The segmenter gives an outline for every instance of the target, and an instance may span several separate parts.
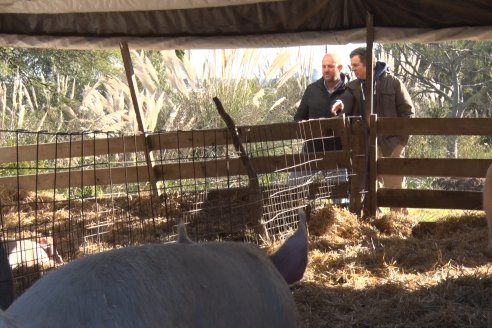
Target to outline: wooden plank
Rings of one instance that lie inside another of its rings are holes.
[[[238,127],[238,133],[243,143],[264,142],[290,140],[317,138],[331,136],[341,136],[344,132],[344,124],[343,120],[337,118],[335,119],[329,119],[311,120],[300,122],[288,122],[265,125],[247,126]],[[151,143],[152,150],[185,148],[192,147],[203,147],[232,144],[229,133],[226,129],[211,129],[207,130],[201,130],[164,132],[148,135]]]
[[[17,188],[18,182],[20,188],[27,190],[76,187],[95,185],[103,185],[138,182],[149,182],[149,171],[147,166],[131,166],[127,167],[115,167],[108,169],[85,170],[82,172],[74,169],[70,172],[58,172],[55,177],[54,173],[25,175],[5,177],[0,177],[0,185],[9,188]],[[288,156],[277,156],[252,158],[252,163],[257,173],[262,174],[271,173],[277,171],[305,171],[309,169],[315,171],[332,169],[350,166],[346,156],[343,151],[333,151],[325,153],[315,153],[307,155],[300,154]],[[213,177],[221,177],[247,174],[239,158],[229,159],[201,161],[157,165],[153,167],[159,180],[171,180]]]
[[[172,149],[182,149],[192,147],[202,147],[222,145],[231,145],[232,143],[231,139],[226,129],[212,129],[208,130],[196,130],[186,131],[164,132],[149,134],[148,138],[149,138],[151,149],[154,151]]]
[[[257,174],[263,174],[284,171],[282,172],[314,170],[315,171],[349,167],[350,165],[343,151],[333,151],[325,153],[316,153],[316,157],[311,154],[305,158],[299,157],[303,155],[259,157],[250,159],[254,169]],[[158,180],[169,180],[218,177],[240,175],[246,175],[246,171],[239,158],[227,159],[189,162],[177,164],[165,164],[155,165],[154,168]]]
[[[109,154],[141,152],[145,151],[145,140],[143,134],[123,136],[111,138],[104,138],[81,140],[74,140],[70,142],[63,142],[46,144],[5,147],[0,149],[0,163],[70,158],[85,156],[96,156]],[[307,120],[300,123],[293,122],[273,124],[272,125],[237,127],[243,142],[260,142],[299,139],[304,137],[317,138],[334,135],[341,136],[344,132],[344,125],[341,119]],[[162,149],[181,149],[191,147],[199,147],[232,144],[226,128],[197,131],[180,131],[149,134],[149,149],[156,151]]]
[[[377,115],[370,115],[370,125],[369,158],[369,163],[368,168],[369,172],[368,177],[368,184],[367,205],[367,212],[363,215],[372,217],[376,216],[378,200],[377,187],[377,173],[378,175],[377,166],[377,134],[375,129],[377,122]]]
[[[373,55],[374,31],[374,21],[372,13],[367,10],[366,15],[366,67],[372,68],[375,65]],[[374,113],[373,102],[374,78],[373,69],[366,69],[366,77],[365,102],[365,112],[367,118]]]
[[[492,135],[492,118],[387,118],[379,117],[377,124],[378,135],[400,135],[404,134],[415,135]]]
[[[122,57],[123,61],[129,89],[137,123],[140,132],[145,133],[146,131],[145,126],[144,128],[142,116],[139,106],[138,94],[135,86],[137,84],[136,77],[134,71],[128,44],[125,40],[120,43],[120,50]]]
[[[383,207],[396,207],[419,208],[446,209],[457,209],[478,210],[482,209],[482,192],[460,191],[426,190],[400,189],[389,189],[383,188],[378,190],[377,194],[378,200],[378,206]]]
[[[134,136],[127,136],[111,138],[107,138],[82,140],[75,140],[71,142],[65,142],[34,145],[29,145],[6,147],[0,149],[0,163],[16,162],[55,159],[72,158],[84,156],[97,156],[109,154],[126,153],[132,153],[145,150],[143,134]]]
[[[140,182],[146,182],[149,180],[148,169],[146,166],[125,167],[108,169],[100,169],[83,171],[77,170],[78,171],[52,173],[35,175],[27,175],[16,177],[0,177],[0,184],[5,188],[29,190],[41,190],[57,188],[82,187],[86,186],[118,184]]]
[[[492,159],[439,159],[405,158],[379,158],[377,164],[377,170],[378,174],[413,176],[431,176],[454,177],[469,177],[484,178],[488,167],[492,164]]]
[[[135,113],[138,126],[140,132],[144,135],[146,134],[146,128],[143,123],[143,119],[139,105],[138,94],[136,91],[136,87],[137,83],[136,78],[134,71],[130,53],[127,40],[120,43],[120,49],[123,61],[126,74],[131,97]],[[149,173],[150,184],[152,187],[152,192],[154,196],[159,196],[156,181],[155,175],[153,171],[153,157],[150,146],[150,142],[147,137],[144,140],[144,153]]]
[[[362,197],[365,189],[367,168],[366,161],[367,157],[365,151],[365,141],[367,137],[361,118],[356,120],[352,118],[347,120],[351,123],[348,124],[349,129],[352,169],[352,175],[350,178],[350,195],[349,210],[356,215],[360,216],[362,209]]]
[[[341,131],[338,135],[340,139],[341,146],[343,150],[346,150],[346,155],[348,160],[351,161],[351,152],[348,150],[351,150],[350,137],[349,132],[350,134],[350,130],[349,123],[350,125],[350,120],[343,115],[343,116],[339,117],[340,122],[341,121],[343,129]]]

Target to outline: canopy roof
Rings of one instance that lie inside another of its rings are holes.
[[[121,41],[127,41],[132,48],[161,49],[273,47],[301,45],[359,43],[366,41],[366,16],[369,11],[373,16],[375,42],[428,42],[463,39],[482,40],[492,40],[492,0],[268,0],[64,0],[0,0],[0,46],[25,47],[74,48],[80,49],[118,47]]]

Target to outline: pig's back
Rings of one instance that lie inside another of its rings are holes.
[[[34,285],[12,304],[8,312],[21,327],[298,327],[298,315],[289,288],[268,257],[255,247],[250,245],[230,243],[209,243],[205,244],[185,244],[151,245],[126,248],[93,255],[73,262],[50,273]]]

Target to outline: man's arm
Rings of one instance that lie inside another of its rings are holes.
[[[336,116],[342,113],[348,116],[354,115],[355,109],[354,107],[355,103],[355,99],[353,95],[351,90],[346,88],[343,94],[340,95],[336,101],[332,108],[332,115]],[[340,105],[341,102],[344,105]]]
[[[412,117],[415,115],[413,103],[409,94],[405,86],[399,79],[395,78],[396,107],[397,111],[397,117]]]
[[[414,108],[413,103],[409,94],[404,84],[400,80],[395,77],[395,90],[397,117],[413,117],[415,113],[414,112]],[[410,135],[400,135],[400,144],[404,146],[408,143]]]

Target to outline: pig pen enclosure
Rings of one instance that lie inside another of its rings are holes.
[[[19,263],[12,265],[17,294],[21,292],[45,271],[84,255],[109,249],[153,242],[169,242],[176,239],[177,224],[182,221],[187,225],[188,233],[193,240],[200,241],[216,239],[246,241],[262,244],[280,239],[297,227],[297,211],[307,205],[328,202],[335,196],[344,201],[353,198],[352,204],[361,204],[359,191],[350,196],[348,174],[352,174],[352,152],[349,143],[359,140],[350,138],[344,125],[349,124],[349,119],[340,119],[237,128],[254,173],[252,177],[227,129],[154,133],[147,135],[120,135],[98,132],[62,134],[20,131],[0,131],[2,142],[0,176],[1,237],[10,261]],[[336,141],[340,142],[344,150],[329,152],[323,149]],[[316,152],[305,151],[312,145],[321,145]],[[16,242],[30,243],[16,248],[8,245]]]
[[[202,241],[216,239],[254,242],[267,249],[292,231],[297,225],[297,209],[310,207],[310,263],[303,282],[291,288],[306,327],[348,326],[413,326],[484,327],[490,324],[491,293],[490,260],[483,255],[486,243],[486,223],[481,211],[480,190],[428,190],[424,188],[397,190],[377,187],[377,176],[384,174],[427,177],[482,178],[492,159],[398,158],[378,157],[376,144],[379,135],[492,135],[492,119],[411,119],[379,118],[371,114],[368,127],[359,117],[330,119],[237,128],[124,135],[102,132],[58,134],[22,131],[2,131],[1,168],[2,195],[0,199],[3,255],[8,256],[18,296],[45,272],[84,255],[135,244],[163,243],[175,240],[178,221],[184,221],[193,239]],[[386,215],[381,217],[371,214],[380,206],[406,206],[412,208],[441,208],[470,210],[462,215],[427,224],[415,217]],[[242,142],[237,146],[232,130]],[[330,150],[337,144],[340,150]],[[2,286],[8,282],[2,277]]]
[[[184,219],[194,240],[226,239],[254,241],[264,245],[286,234],[295,227],[295,213],[298,207],[314,204],[310,222],[310,264],[302,282],[292,288],[305,327],[492,327],[492,285],[490,261],[483,254],[486,244],[486,222],[480,209],[480,192],[441,190],[401,190],[377,189],[376,178],[379,173],[426,177],[483,177],[486,159],[378,159],[375,150],[376,128],[370,121],[371,140],[368,148],[350,138],[342,139],[342,152],[307,154],[302,152],[304,135],[295,136],[296,125],[282,125],[281,133],[293,133],[294,137],[266,140],[246,146],[258,175],[258,186],[252,185],[238,154],[224,131],[194,131],[130,136],[96,133],[54,135],[21,131],[2,131],[0,142],[0,216],[3,242],[21,240],[36,242],[34,254],[44,255],[40,265],[20,265],[13,270],[18,294],[43,272],[59,265],[54,247],[65,263],[85,254],[132,244],[173,241],[177,221]],[[193,49],[365,43],[372,49],[374,42],[437,42],[449,40],[491,40],[491,1],[367,1],[323,0],[314,2],[300,1],[241,1],[222,2],[213,0],[201,5],[191,1],[150,3],[133,1],[123,3],[95,1],[87,5],[45,1],[11,1],[2,8],[2,33],[0,43],[4,47],[115,48],[129,41],[135,49]],[[456,123],[440,119],[432,122],[381,121],[381,131],[458,135],[472,133],[492,135],[490,118],[480,124]],[[378,207],[397,205],[418,208],[459,208],[468,210],[459,216],[446,218],[429,225],[420,225],[418,217],[372,217]],[[348,198],[350,212],[332,206],[331,198]],[[347,167],[347,173],[330,175],[312,173]],[[242,138],[253,135],[246,129],[240,129]],[[258,199],[262,200],[261,220],[257,221],[259,214]],[[359,129],[344,124],[350,130],[349,137]],[[361,219],[362,206],[370,218]],[[261,136],[270,136],[268,127]],[[266,163],[259,158],[270,157]]]
[[[434,176],[481,177],[491,160],[397,159],[379,158],[367,150],[374,149],[375,138],[365,139],[365,128],[359,117],[269,125],[238,127],[237,131],[248,158],[246,162],[234,144],[228,129],[165,132],[129,135],[98,132],[61,134],[21,131],[2,131],[0,214],[3,245],[20,241],[31,245],[10,255],[16,294],[20,294],[44,273],[79,257],[109,249],[149,243],[166,243],[176,239],[177,224],[183,220],[193,241],[228,240],[253,242],[270,251],[297,226],[297,210],[309,205],[311,216],[308,222],[310,233],[309,267],[302,282],[291,288],[306,327],[438,326],[459,327],[483,327],[487,325],[492,299],[492,266],[483,251],[486,247],[486,222],[479,204],[480,191],[408,190],[397,192],[382,188],[370,192],[377,174],[394,172],[396,167],[406,176]],[[469,129],[463,129],[463,120],[440,120],[437,130],[435,120],[417,119],[397,124],[390,119],[371,119],[370,129],[394,133],[391,128],[411,134],[490,134],[490,119],[465,121]],[[388,215],[377,217],[360,213],[371,213],[371,206],[391,206],[401,204],[411,207],[429,207],[429,196],[436,208],[459,208],[468,210],[459,216],[449,217],[432,224],[422,224],[417,217]],[[340,150],[327,151],[335,142],[341,145]],[[247,165],[253,166],[255,174],[248,173]]]

